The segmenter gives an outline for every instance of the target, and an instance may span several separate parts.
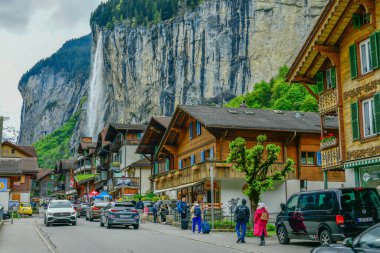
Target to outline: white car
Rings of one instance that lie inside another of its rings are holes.
[[[59,224],[57,223],[63,224],[61,223],[72,224],[74,227],[77,223],[76,212],[73,207],[70,201],[66,200],[52,200],[49,204],[44,217],[44,223],[46,226],[50,226],[52,224]]]

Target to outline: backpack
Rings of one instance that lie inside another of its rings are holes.
[[[237,213],[236,217],[238,221],[245,221],[246,219],[246,207],[241,205],[242,206],[238,206],[237,209]]]
[[[268,213],[264,211],[261,215],[260,219],[264,221],[268,221],[269,220]]]
[[[194,211],[194,216],[196,217],[200,217],[201,215],[201,208],[199,206],[195,206]]]

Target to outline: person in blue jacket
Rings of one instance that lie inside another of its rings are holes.
[[[182,197],[181,201],[178,201],[177,203],[177,207],[178,211],[181,215],[181,219],[186,219],[187,217],[187,212],[188,206],[186,202],[186,198],[184,197]]]

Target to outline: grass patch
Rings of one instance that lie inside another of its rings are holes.
[[[75,176],[75,181],[76,179],[77,183],[81,183],[80,182],[94,178],[97,175],[95,174],[80,174]]]

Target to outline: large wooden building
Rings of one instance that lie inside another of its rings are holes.
[[[318,94],[314,94],[310,88],[309,90],[319,101],[319,111],[323,122],[331,115],[336,115],[339,119],[339,133],[335,139],[330,137],[331,143],[322,150],[323,169],[327,171],[346,170],[347,186],[366,186],[376,187],[380,190],[380,54],[380,5],[379,1],[363,0],[330,0],[325,8],[294,62],[288,75],[288,80],[292,82],[302,82],[308,89],[310,85],[317,85]],[[323,123],[321,132],[325,136],[328,132]]]
[[[176,198],[186,196],[190,202],[197,201],[204,203],[211,203],[211,193],[210,170],[214,170],[214,198],[220,207],[227,208],[228,201],[232,198],[246,198],[243,194],[245,179],[243,174],[234,170],[231,165],[224,163],[229,153],[229,142],[238,137],[245,138],[249,147],[255,145],[257,135],[265,134],[268,138],[268,143],[273,143],[279,145],[282,151],[276,164],[272,167],[272,171],[281,168],[287,158],[292,158],[295,162],[295,172],[290,174],[287,181],[276,186],[274,190],[263,194],[263,200],[267,202],[271,211],[276,212],[280,210],[279,202],[283,202],[293,193],[305,189],[316,189],[323,188],[323,173],[321,167],[320,144],[320,119],[318,113],[305,113],[289,111],[278,111],[241,108],[236,109],[220,107],[196,106],[188,106],[182,105],[177,107],[170,122],[164,134],[160,131],[154,131],[148,136],[149,131],[158,128],[150,126],[156,121],[151,121],[143,141],[145,146],[137,148],[141,152],[145,150],[150,155],[154,149],[154,166],[152,178],[155,183],[155,192],[168,194]],[[344,173],[338,172],[329,174],[328,180],[332,186],[340,186],[345,183]],[[337,130],[336,117],[329,117],[327,126],[332,132]],[[157,140],[160,135],[162,140]],[[153,142],[148,142],[150,137]]]

